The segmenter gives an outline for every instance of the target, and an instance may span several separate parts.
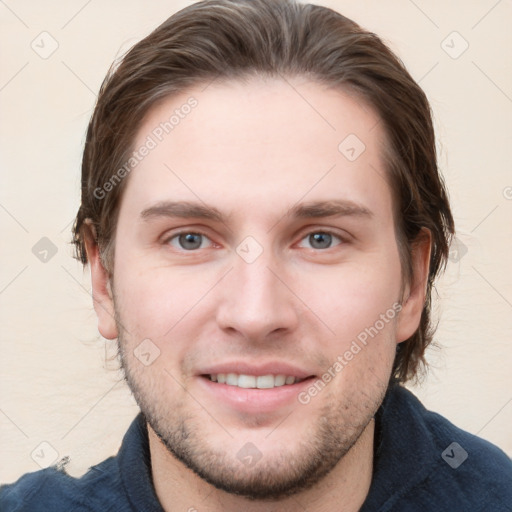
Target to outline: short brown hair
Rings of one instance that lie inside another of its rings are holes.
[[[412,337],[398,345],[392,376],[404,382],[415,375],[424,363],[424,353],[433,336],[430,314],[432,286],[437,275],[446,263],[454,224],[443,180],[438,171],[434,133],[429,103],[424,93],[399,60],[376,35],[363,29],[351,20],[328,8],[286,0],[207,0],[190,5],[172,16],[128,52],[118,65],[111,68],[101,87],[95,109],[89,124],[83,153],[81,203],[74,226],[74,241],[78,258],[86,265],[87,261],[84,240],[87,231],[86,220],[94,226],[98,244],[107,270],[113,272],[114,237],[120,201],[127,179],[122,180],[103,198],[97,192],[130,157],[136,133],[143,119],[158,101],[196,85],[218,79],[227,80],[259,75],[278,77],[304,76],[326,85],[355,93],[378,113],[388,141],[384,156],[394,200],[396,231],[404,278],[411,279],[411,248],[423,227],[431,231],[432,245],[426,299],[419,328]]]

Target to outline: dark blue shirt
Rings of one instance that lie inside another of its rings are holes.
[[[427,411],[411,392],[398,385],[393,385],[389,389],[382,405],[375,416],[376,428],[373,479],[368,496],[360,512],[512,512],[512,461],[497,447],[456,427],[440,415]],[[7,512],[62,512],[100,511],[105,512],[162,512],[152,484],[147,428],[143,416],[139,415],[133,422],[125,436],[118,454],[91,468],[82,478],[74,479],[61,470],[50,468],[25,475],[13,484],[0,487],[0,512]]]

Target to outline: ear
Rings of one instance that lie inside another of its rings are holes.
[[[111,286],[110,277],[101,260],[95,229],[91,222],[87,220],[84,227],[84,237],[88,261],[91,269],[91,275],[93,294],[93,305],[98,318],[98,328],[100,333],[104,338],[112,340],[118,337],[118,333],[114,313],[114,304]]]
[[[412,245],[412,273],[411,280],[405,288],[403,295],[402,308],[398,316],[397,333],[397,344],[410,338],[415,333],[419,326],[425,301],[429,270],[432,239],[430,230],[423,228]]]

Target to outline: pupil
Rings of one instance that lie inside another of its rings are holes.
[[[180,235],[180,237],[179,241],[183,248],[188,249],[195,249],[199,248],[201,244],[201,239],[200,241],[201,234],[188,233],[184,235]]]
[[[330,234],[326,233],[316,233],[310,236],[312,236],[312,246],[316,248],[326,248],[330,246],[331,241],[332,237]]]

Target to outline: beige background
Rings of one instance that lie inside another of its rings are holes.
[[[1,69],[0,73],[1,149],[0,225],[2,230],[2,259],[0,269],[1,344],[0,433],[0,481],[8,482],[59,457],[70,456],[69,472],[76,475],[117,450],[124,432],[137,410],[113,363],[105,360],[114,354],[111,344],[99,338],[90,293],[89,275],[71,258],[70,229],[79,201],[79,165],[86,126],[100,84],[112,60],[189,1],[22,1],[7,0],[0,2]],[[512,456],[512,347],[512,274],[510,265],[512,246],[512,31],[512,2],[504,0],[456,1],[395,0],[391,1],[322,1],[382,36],[401,57],[429,96],[434,110],[439,141],[441,166],[449,186],[461,244],[438,288],[440,320],[437,340],[442,350],[430,350],[431,372],[422,387],[414,389],[426,405],[465,429],[492,441]],[[47,237],[58,251],[44,263],[31,250],[42,237]],[[50,56],[44,54],[58,43],[58,49]]]

